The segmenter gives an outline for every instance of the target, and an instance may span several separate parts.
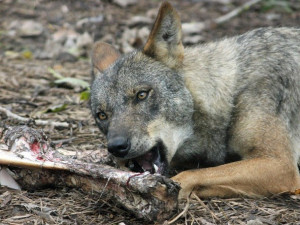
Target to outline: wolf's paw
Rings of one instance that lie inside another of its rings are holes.
[[[192,175],[187,171],[184,171],[173,177],[171,179],[176,182],[180,184],[181,189],[179,193],[178,198],[179,200],[183,199],[187,199],[193,190],[194,188],[193,182],[192,184],[193,179]]]

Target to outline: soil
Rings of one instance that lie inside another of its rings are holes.
[[[86,32],[92,37],[93,41],[103,40],[113,44],[123,52],[129,51],[127,45],[131,48],[141,48],[145,41],[139,36],[125,36],[126,31],[139,31],[144,28],[149,31],[151,23],[140,21],[133,25],[128,23],[135,15],[144,16],[154,21],[160,1],[153,1],[141,0],[129,6],[122,7],[112,1],[106,0],[67,1],[25,0],[0,0],[0,106],[4,107],[17,115],[33,119],[32,126],[42,128],[51,139],[57,143],[61,143],[64,149],[76,151],[97,150],[105,151],[106,145],[104,137],[98,130],[90,113],[88,101],[80,98],[83,87],[65,84],[61,85],[54,83],[57,79],[49,69],[51,68],[63,76],[77,78],[90,83],[90,62],[89,58],[90,44],[81,49],[81,53],[77,55],[61,52],[56,56],[50,55],[51,48],[45,49],[47,41],[51,39],[55,32],[69,29],[80,35]],[[144,224],[146,222],[135,218],[119,206],[109,200],[92,193],[88,194],[75,189],[69,189],[65,187],[39,190],[30,190],[15,191],[1,186],[0,191],[0,224]],[[300,224],[300,200],[299,195],[282,195],[270,198],[258,199],[241,198],[227,199],[192,200],[186,213],[173,224]],[[219,26],[214,26],[202,31],[198,36],[198,43],[204,43],[225,37],[240,34],[257,27],[274,26],[289,26],[298,27],[300,19],[300,1],[296,0],[265,0],[245,10],[238,16]],[[215,19],[239,7],[247,1],[229,0],[189,0],[185,1],[174,0],[170,1],[180,13],[183,22],[198,22]],[[42,33],[25,35],[19,30],[23,22],[28,20],[38,22],[42,27]],[[55,121],[68,122],[70,127],[35,126],[33,121],[37,119]],[[19,125],[23,123],[8,117],[0,111],[0,118],[1,126],[8,125]],[[77,23],[84,18],[98,18],[98,22]],[[183,210],[185,203],[181,203],[177,213]],[[65,109],[58,109],[63,104]]]

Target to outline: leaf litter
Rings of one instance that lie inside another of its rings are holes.
[[[70,2],[50,1],[21,1],[5,0],[0,2],[0,102],[1,106],[22,117],[53,121],[64,122],[75,125],[67,127],[39,126],[56,143],[60,143],[62,149],[73,150],[75,156],[83,154],[90,156],[91,160],[97,162],[100,152],[105,152],[106,144],[104,137],[100,134],[89,112],[88,99],[88,88],[90,67],[88,59],[90,47],[88,44],[81,47],[76,54],[70,57],[71,52],[64,53],[54,48],[52,54],[49,49],[62,46],[75,47],[78,39],[86,32],[96,40],[108,41],[124,52],[141,47],[145,41],[143,37],[152,27],[145,18],[154,19],[160,2],[154,1],[139,1],[132,5],[120,6],[115,1],[114,5],[108,1],[74,1]],[[39,190],[26,190],[18,191],[0,187],[0,224],[144,224],[144,221],[137,219],[105,196],[93,193],[87,194],[73,188],[47,188]],[[187,209],[174,224],[300,224],[300,204],[299,193],[295,191],[294,195],[281,195],[260,199],[240,198],[226,199],[214,198],[206,200],[197,198],[190,200]],[[258,4],[247,10],[237,17],[220,26],[204,30],[200,33],[192,33],[185,36],[188,45],[204,42],[241,33],[256,27],[267,26],[299,26],[300,4],[297,0],[282,1],[283,8],[274,1],[274,6],[266,8],[265,3]],[[230,0],[226,1],[183,1],[175,0],[171,2],[179,10],[184,23],[212,20],[228,13],[247,1]],[[39,26],[34,27],[26,26],[25,35],[17,31],[18,22],[38,18]],[[26,123],[6,117],[5,113],[0,112],[1,125],[18,125]],[[41,110],[64,104],[68,106],[64,110],[50,113],[40,113]],[[63,33],[65,41],[54,39],[53,33],[67,28],[69,33]],[[186,202],[179,204],[178,214],[185,208]],[[57,85],[54,81],[63,80],[69,85]],[[61,75],[55,77],[53,72]],[[69,35],[76,35],[75,39]],[[288,3],[289,10],[285,9]],[[48,71],[51,67],[53,71]]]

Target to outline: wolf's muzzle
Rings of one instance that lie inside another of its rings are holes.
[[[108,140],[108,151],[112,154],[117,157],[123,157],[127,155],[130,149],[131,145],[130,141],[126,138],[122,136],[118,136],[113,138],[112,138]]]

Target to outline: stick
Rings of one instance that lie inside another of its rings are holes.
[[[57,163],[42,161],[40,163],[27,161],[25,158],[15,161],[15,155],[10,162],[8,159],[12,154],[5,156],[7,151],[0,150],[0,165],[8,165],[13,172],[13,177],[22,188],[32,190],[49,186],[53,186],[60,187],[65,186],[78,188],[87,193],[98,193],[100,197],[112,200],[129,211],[137,217],[150,221],[161,221],[168,218],[172,215],[172,211],[177,208],[177,197],[179,189],[178,185],[171,180],[162,176],[145,173],[135,177],[136,173],[124,171],[103,164],[77,163]],[[129,185],[126,183],[130,179]]]
[[[222,16],[215,19],[214,22],[218,25],[222,24],[237,16],[242,12],[249,9],[252,6],[262,1],[263,0],[251,0],[245,3],[241,6]]]
[[[202,200],[194,193],[193,192],[193,197],[197,199],[197,200],[201,205],[202,206],[209,212],[210,212],[211,216],[218,221],[220,221],[220,219],[214,214],[212,210],[210,210],[208,206],[206,206]]]
[[[204,30],[209,28],[213,25],[220,25],[228,21],[237,16],[242,12],[245,10],[249,9],[252,6],[262,1],[263,0],[250,0],[239,7],[226,14],[215,19],[202,22],[187,23],[183,23],[182,26],[183,33],[187,34],[191,34],[200,33]]]
[[[64,127],[68,128],[70,127],[70,124],[66,122],[59,122],[43,120],[38,119],[33,121],[36,123],[34,124],[39,125],[46,126],[48,125],[56,127]],[[24,122],[28,122],[32,119],[28,118],[22,117],[18,115],[13,113],[7,109],[1,106],[0,107],[0,112],[2,112],[6,114],[6,116],[19,121]],[[75,125],[71,125],[73,127],[75,127]]]
[[[174,218],[170,221],[167,222],[167,224],[173,224],[175,222],[183,215],[187,212],[190,205],[190,197],[187,198],[187,202],[185,206],[185,207],[181,213],[180,213]]]
[[[179,186],[174,182],[168,178],[157,174],[141,173],[137,173],[120,170],[104,164],[100,164],[87,163],[68,157],[68,153],[64,155],[52,149],[47,138],[43,135],[42,131],[25,126],[18,126],[4,129],[0,133],[0,160],[0,165],[9,166],[13,173],[13,178],[24,188],[33,190],[37,188],[42,188],[46,186],[66,186],[79,188],[88,193],[98,193],[100,197],[105,197],[119,204],[137,217],[150,221],[161,221],[169,218],[177,206],[177,199],[179,190]]]

